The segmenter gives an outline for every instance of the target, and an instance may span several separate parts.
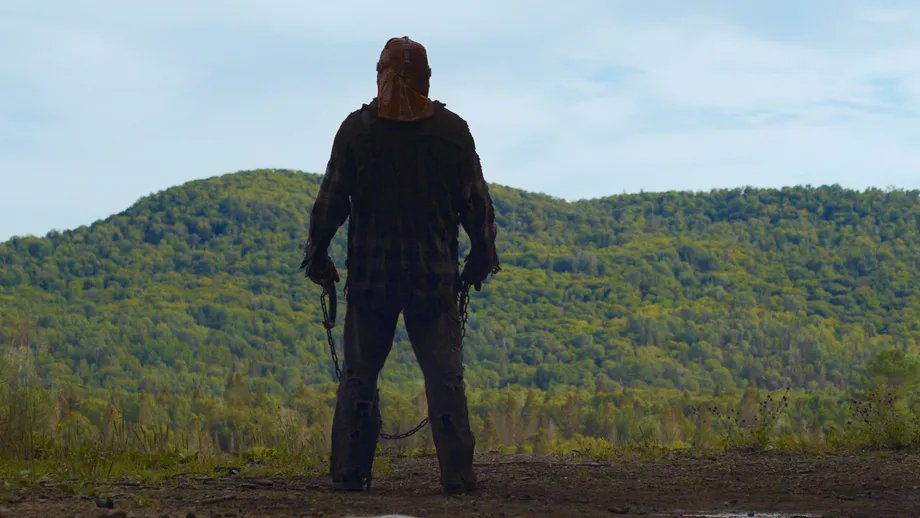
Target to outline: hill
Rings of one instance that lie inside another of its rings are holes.
[[[646,387],[700,394],[728,393],[753,388],[845,389],[861,382],[865,362],[881,350],[916,351],[920,340],[920,191],[856,191],[831,186],[632,194],[573,202],[493,185],[503,269],[474,299],[464,350],[472,389],[575,387],[596,395]],[[14,238],[0,245],[0,338],[7,370],[67,393],[74,402],[90,395],[120,404],[134,418],[146,411],[167,415],[173,421],[192,418],[189,407],[153,411],[148,399],[179,395],[231,398],[293,398],[320,386],[328,399],[332,376],[319,315],[318,290],[297,271],[311,207],[321,176],[294,171],[257,170],[192,182],[145,197],[127,210],[93,225],[39,237]],[[420,377],[402,328],[384,376],[386,387],[414,395],[420,391]],[[344,271],[343,229],[333,245],[331,253]]]

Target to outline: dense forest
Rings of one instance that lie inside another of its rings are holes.
[[[835,186],[629,194],[572,202],[495,185],[491,187],[497,214],[502,271],[473,297],[464,351],[475,424],[486,444],[497,445],[586,436],[620,439],[652,436],[661,442],[700,440],[697,411],[714,400],[750,413],[764,393],[789,388],[789,430],[823,436],[849,418],[840,403],[875,386],[909,390],[917,377],[916,356],[920,342],[920,192],[897,190],[854,191]],[[319,291],[296,270],[320,176],[287,170],[257,170],[196,181],[145,197],[124,212],[88,226],[38,237],[16,237],[0,245],[0,369],[9,399],[11,387],[40,387],[49,404],[48,420],[78,420],[77,430],[101,426],[115,407],[128,422],[195,430],[223,449],[264,443],[266,430],[286,430],[277,418],[288,411],[321,442],[331,409],[333,375],[320,318]],[[407,424],[421,411],[422,381],[402,327],[382,381],[384,404],[394,416],[393,426]],[[333,244],[331,254],[344,272],[344,228]]]

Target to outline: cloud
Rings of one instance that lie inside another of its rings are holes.
[[[688,5],[681,2],[478,2],[437,6],[417,0],[398,10],[377,3],[231,2],[84,3],[27,4],[0,7],[0,91],[0,239],[18,233],[77,226],[122,209],[149,192],[189,180],[246,168],[272,166],[322,171],[334,133],[344,116],[374,96],[374,62],[387,37],[406,34],[425,42],[433,64],[432,93],[469,121],[489,180],[575,199],[628,191],[711,188],[738,185],[838,184],[917,187],[920,87],[920,11],[910,3],[816,2],[739,3],[713,0]]]
[[[888,25],[897,25],[910,21],[913,14],[909,8],[902,7],[898,8],[873,6],[861,8],[857,12],[857,17],[861,19],[875,24]]]
[[[849,53],[793,41],[772,40],[718,18],[691,17],[682,23],[620,20],[588,26],[566,47],[562,47],[541,93],[510,114],[528,113],[512,132],[525,140],[552,128],[527,155],[497,150],[499,169],[525,169],[530,186],[566,197],[589,197],[601,192],[710,188],[740,185],[777,186],[804,183],[837,183],[860,188],[881,183],[918,187],[914,174],[920,164],[912,140],[919,137],[916,123],[918,94],[914,90],[913,46],[900,46],[881,53]],[[566,56],[571,57],[577,78],[555,73]],[[591,81],[606,70],[630,71],[610,81]],[[569,85],[578,85],[567,98],[557,94]],[[546,121],[530,120],[533,113],[539,113]]]

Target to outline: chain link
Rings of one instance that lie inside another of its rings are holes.
[[[335,325],[335,318],[330,318],[327,297],[335,297],[334,293],[330,292],[328,287],[324,286],[320,297],[320,301],[323,315],[323,325],[325,329],[331,358],[337,380],[341,380],[342,372],[332,331]],[[468,317],[469,299],[469,285],[464,282],[458,295],[458,309],[460,316],[461,325],[459,346],[462,351]],[[414,427],[406,432],[391,434],[380,432],[379,437],[385,440],[398,440],[407,438],[417,433],[429,424],[429,418],[425,417]],[[333,284],[331,289],[335,289]]]

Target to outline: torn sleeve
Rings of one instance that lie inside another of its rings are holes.
[[[471,249],[464,262],[476,265],[476,270],[483,272],[483,279],[489,274],[493,274],[499,271],[499,260],[495,246],[495,241],[497,233],[493,204],[482,171],[480,160],[470,134],[469,139],[469,147],[463,161],[461,177],[462,181],[462,195],[459,212],[461,224],[470,239]]]
[[[307,268],[313,261],[324,259],[328,252],[329,245],[338,228],[345,222],[351,211],[351,196],[354,180],[354,167],[347,136],[346,121],[340,128],[334,140],[331,155],[317,196],[311,211],[309,235],[304,252],[304,258],[301,268]]]

